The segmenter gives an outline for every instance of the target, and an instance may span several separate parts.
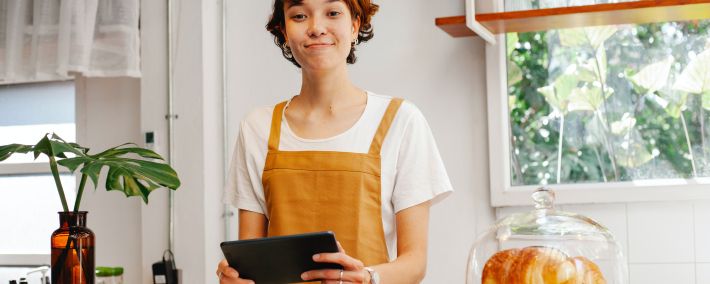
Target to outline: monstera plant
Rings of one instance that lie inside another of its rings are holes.
[[[73,210],[78,212],[86,181],[90,178],[96,188],[98,184],[99,176],[105,166],[108,170],[105,184],[106,190],[117,190],[123,192],[127,196],[140,196],[144,202],[148,203],[148,195],[155,189],[163,187],[175,190],[181,185],[175,170],[167,164],[156,160],[163,161],[162,157],[153,151],[138,147],[133,144],[128,143],[117,146],[96,154],[89,154],[89,149],[74,143],[67,142],[55,134],[46,134],[37,144],[33,145],[12,144],[0,146],[0,162],[17,153],[33,153],[35,159],[44,153],[49,159],[49,164],[64,211],[68,213],[69,209],[66,199],[64,189],[60,181],[58,166],[62,166],[73,172],[80,168],[81,178],[77,191],[75,204]]]
[[[120,145],[95,154],[90,154],[89,149],[78,144],[67,142],[55,134],[47,134],[35,145],[12,144],[0,146],[0,162],[17,153],[22,154],[32,153],[35,159],[44,153],[49,159],[49,164],[62,205],[63,212],[59,212],[60,218],[60,227],[52,235],[52,283],[94,283],[94,233],[85,226],[86,212],[79,211],[83,193],[88,179],[90,179],[96,189],[102,169],[107,168],[105,186],[106,190],[117,190],[123,192],[127,197],[138,196],[147,203],[149,194],[155,189],[164,187],[175,191],[181,184],[174,169],[163,161],[162,157],[154,152],[129,143]],[[58,166],[63,166],[73,173],[78,172],[82,176],[77,190],[73,211],[69,211],[64,188],[60,180]]]

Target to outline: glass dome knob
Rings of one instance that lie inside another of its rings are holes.
[[[533,200],[535,205],[535,209],[553,209],[554,202],[555,196],[554,192],[545,187],[541,187],[535,191],[532,195]]]

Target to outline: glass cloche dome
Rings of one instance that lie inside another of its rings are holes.
[[[514,214],[498,221],[489,230],[479,237],[470,251],[467,268],[467,284],[590,284],[626,284],[626,265],[621,246],[607,228],[589,218],[577,214],[555,210],[553,205],[555,196],[553,191],[542,188],[534,192],[532,196],[536,208],[530,212]]]

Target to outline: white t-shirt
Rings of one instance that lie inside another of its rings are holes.
[[[396,258],[396,238],[395,215],[399,211],[430,200],[435,203],[449,195],[453,190],[430,129],[424,117],[418,108],[406,100],[399,109],[385,138],[381,150],[381,192],[383,227],[390,259]],[[262,176],[266,158],[273,110],[274,106],[260,107],[253,111],[241,122],[240,131],[232,161],[225,193],[225,201],[238,208],[267,215],[266,205],[262,182]],[[285,151],[333,151],[367,153],[376,131],[392,97],[379,95],[368,92],[366,107],[359,120],[349,129],[342,133],[332,137],[323,139],[306,139],[296,136],[289,127],[286,118],[282,119],[282,127],[279,149]]]

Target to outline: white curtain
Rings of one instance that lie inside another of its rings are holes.
[[[114,77],[121,76],[140,77],[139,40],[139,0],[0,0],[0,84],[65,79],[78,73],[86,77]]]

